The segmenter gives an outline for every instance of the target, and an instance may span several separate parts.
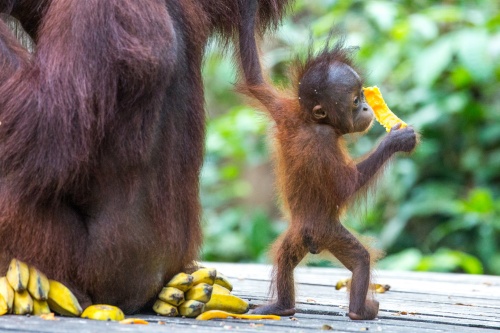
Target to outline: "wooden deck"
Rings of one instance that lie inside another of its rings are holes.
[[[123,325],[116,323],[57,317],[58,321],[46,321],[34,316],[0,316],[0,332],[210,332],[310,332],[324,330],[333,330],[339,332],[358,332],[362,331],[385,332],[491,332],[500,330],[500,277],[453,274],[394,272],[379,271],[374,273],[376,282],[391,285],[391,290],[384,294],[377,294],[376,298],[380,301],[380,310],[378,320],[354,322],[346,317],[347,295],[345,290],[336,291],[334,286],[338,280],[349,277],[349,271],[342,269],[318,268],[303,268],[296,269],[297,291],[297,314],[293,317],[284,317],[279,321],[216,320],[203,322],[192,319],[162,317],[150,314],[134,316],[148,320],[150,325]],[[233,293],[247,300],[254,306],[266,302],[269,286],[270,266],[218,263],[210,263],[209,266],[217,268],[231,279],[235,287]]]

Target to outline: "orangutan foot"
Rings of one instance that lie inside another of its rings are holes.
[[[352,311],[351,310],[348,314],[349,318],[353,320],[371,320],[375,319],[378,313],[379,307],[379,302],[375,300],[366,300],[364,306],[361,310],[356,312]]]
[[[261,306],[257,308],[252,311],[252,314],[258,314],[263,315],[270,314],[282,316],[291,316],[295,314],[296,310],[294,307],[290,308],[279,304],[280,303],[272,303],[267,305]]]

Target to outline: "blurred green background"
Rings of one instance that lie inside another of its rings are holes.
[[[401,118],[415,127],[422,135],[422,143],[411,157],[400,155],[389,166],[368,198],[357,203],[353,210],[344,220],[346,225],[356,232],[375,237],[374,246],[386,251],[386,257],[377,264],[384,269],[500,274],[500,6],[497,0],[471,1],[372,1],[298,0],[277,33],[267,35],[263,42],[263,63],[277,84],[286,84],[286,72],[289,61],[297,53],[304,52],[312,35],[315,47],[321,48],[332,26],[337,25],[346,34],[347,44],[361,47],[356,56],[357,64],[366,71],[366,84],[379,86],[392,110]],[[235,80],[234,67],[228,54],[222,54],[216,44],[208,49],[204,70],[208,118],[205,162],[201,182],[205,240],[202,254],[203,260],[241,262],[269,262],[266,252],[271,242],[287,227],[277,207],[273,186],[273,176],[267,144],[266,134],[269,123],[264,117],[248,107],[233,90]],[[367,135],[350,140],[350,152],[356,157],[370,151],[386,132],[376,123]],[[314,265],[330,265],[326,260],[312,260]]]

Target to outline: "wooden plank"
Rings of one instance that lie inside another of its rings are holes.
[[[101,332],[218,332],[226,331],[245,332],[293,332],[314,332],[330,327],[336,331],[347,332],[373,331],[378,332],[497,332],[500,328],[500,277],[453,274],[398,272],[381,271],[376,273],[376,279],[381,283],[391,285],[391,290],[386,293],[374,295],[380,303],[379,317],[373,321],[352,321],[346,316],[348,296],[345,290],[336,291],[334,286],[338,280],[349,277],[350,273],[346,269],[301,267],[296,270],[297,290],[297,314],[290,318],[286,317],[279,321],[269,321],[217,320],[204,322],[183,318],[168,318],[150,314],[143,314],[135,316],[149,321],[150,325],[122,325],[117,323],[92,321],[75,318],[66,318],[58,317],[58,321],[46,321],[34,316],[0,316],[0,332],[65,332],[74,331],[74,333]],[[271,267],[267,265],[214,263],[207,263],[208,266],[217,268],[231,279],[235,287],[233,293],[249,301],[252,306],[262,305],[268,301]]]

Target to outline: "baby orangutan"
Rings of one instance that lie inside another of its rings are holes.
[[[349,204],[358,193],[364,191],[384,164],[397,152],[411,152],[417,144],[417,134],[411,126],[400,130],[400,124],[393,127],[377,148],[357,163],[349,156],[344,139],[345,134],[368,131],[374,118],[372,109],[365,101],[363,93],[363,81],[353,66],[349,49],[344,48],[341,42],[333,47],[328,46],[317,55],[310,54],[305,62],[298,62],[292,66],[295,76],[295,86],[287,92],[278,92],[263,79],[255,47],[240,48],[240,55],[246,64],[252,64],[249,58],[254,59],[253,66],[242,68],[244,80],[239,89],[258,103],[275,122],[273,130],[275,154],[275,166],[278,190],[290,222],[288,229],[273,246],[274,268],[274,284],[277,290],[277,298],[275,302],[255,309],[253,313],[262,314],[291,315],[295,313],[294,269],[308,252],[315,254],[325,250],[331,252],[352,274],[350,294],[349,317],[354,320],[373,319],[377,316],[379,306],[377,301],[367,297],[370,279],[370,253],[341,223],[340,219]]]

